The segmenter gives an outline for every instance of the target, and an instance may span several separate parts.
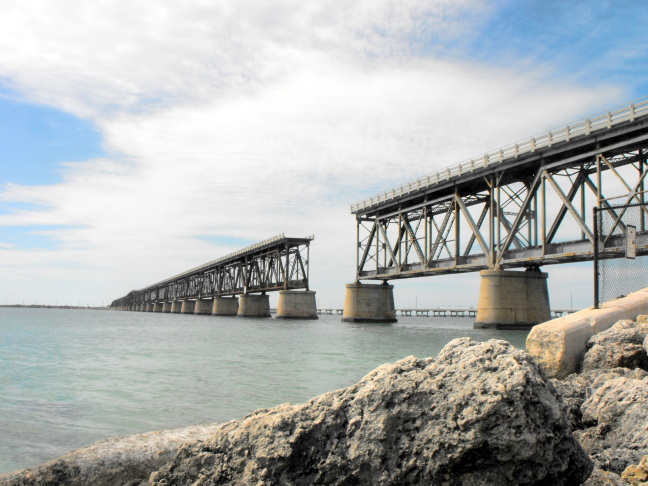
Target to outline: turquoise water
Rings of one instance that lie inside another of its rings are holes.
[[[472,330],[472,320],[467,318],[401,317],[398,323],[381,325],[342,323],[339,316],[323,316],[313,321],[293,321],[270,319],[219,318],[208,316],[86,310],[0,308],[0,474],[35,465],[96,441],[117,435],[241,418],[253,410],[289,402],[303,402],[321,393],[353,384],[378,365],[412,355],[420,357],[434,356],[452,339],[465,336],[478,340],[505,339],[523,349],[527,331]]]

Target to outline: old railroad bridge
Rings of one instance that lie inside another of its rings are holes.
[[[539,270],[541,266],[629,256],[629,246],[632,242],[632,257],[648,254],[648,211],[645,188],[648,163],[648,97],[509,145],[457,164],[352,205],[350,209],[356,220],[356,279],[346,287],[343,321],[394,322],[396,318],[392,286],[386,281],[465,272],[480,272],[482,280],[475,326],[523,328],[551,319],[546,273]],[[308,257],[302,255],[312,238],[288,238],[280,236],[119,298],[111,306],[123,309],[249,315],[269,315],[266,292],[280,290],[278,317],[317,315],[314,293],[308,290]],[[604,226],[594,222],[598,213],[605,213],[612,224]]]
[[[270,317],[270,307],[267,292],[279,291],[277,318],[317,318],[315,292],[309,290],[309,246],[314,237],[294,238],[279,235],[141,289],[132,291],[111,303],[111,308],[118,310],[223,315],[236,315],[244,317]]]

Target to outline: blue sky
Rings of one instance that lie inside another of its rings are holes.
[[[15,94],[8,91],[0,95],[0,160],[2,161],[3,181],[19,184],[51,184],[61,180],[59,164],[74,161],[80,162],[105,155],[103,153],[101,135],[91,122],[52,107],[17,101]]]
[[[2,301],[98,304],[279,233],[297,236],[313,235],[311,285],[323,306],[342,306],[345,284],[354,279],[354,220],[347,208],[354,202],[468,157],[648,94],[646,25],[648,8],[642,1],[541,1],[359,0],[247,2],[225,1],[214,4],[144,0],[136,3],[118,0],[102,5],[78,0],[18,2],[5,1],[0,26],[0,264]],[[396,306],[476,305],[479,283],[476,274],[396,282]],[[555,306],[589,305],[589,268],[548,267]]]

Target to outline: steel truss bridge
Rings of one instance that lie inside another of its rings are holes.
[[[632,103],[482,155],[352,205],[351,213],[356,215],[357,231],[357,279],[391,279],[505,268],[527,267],[592,260],[595,236],[592,218],[593,208],[611,208],[618,204],[645,203],[648,148],[648,97]],[[619,257],[618,247],[624,239],[613,228],[607,241],[599,243],[601,259]],[[637,230],[637,255],[648,254],[646,231],[647,208],[643,207],[640,226]],[[623,209],[614,213],[616,227],[625,234]]]
[[[131,291],[125,296],[113,301],[110,307],[114,307],[191,299],[199,299],[259,292],[264,292],[282,290],[309,289],[309,246],[314,237],[294,238],[279,235],[141,289]]]

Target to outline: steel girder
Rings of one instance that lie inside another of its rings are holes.
[[[191,299],[196,299],[243,294],[247,293],[309,288],[309,244],[315,238],[289,238],[281,235],[157,283],[142,289],[131,291],[127,295],[112,302],[111,307]]]
[[[357,228],[357,279],[392,279],[506,268],[531,267],[593,259],[594,234],[592,216],[593,208],[632,203],[645,204],[648,144],[648,118],[644,117],[594,135],[584,135],[549,148],[483,168],[426,189],[355,211]],[[644,209],[639,233],[645,233],[648,210]],[[636,248],[638,256],[648,254],[648,246]],[[623,213],[616,214],[616,224],[623,228]],[[601,258],[618,257],[618,252],[602,253]]]

